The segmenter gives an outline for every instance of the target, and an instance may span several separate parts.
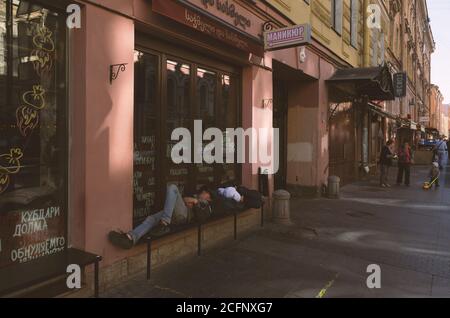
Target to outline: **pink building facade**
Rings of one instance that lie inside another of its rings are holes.
[[[193,120],[202,119],[204,127],[233,128],[280,128],[280,171],[269,177],[270,193],[277,189],[286,188],[296,195],[318,195],[328,176],[329,155],[328,146],[328,94],[325,82],[342,62],[313,40],[309,46],[264,52],[262,33],[267,26],[281,27],[293,24],[265,2],[231,1],[237,13],[234,17],[212,5],[203,5],[201,1],[94,0],[69,2],[79,4],[81,9],[81,28],[68,29],[61,23],[48,25],[55,48],[50,55],[58,64],[67,65],[65,78],[60,85],[64,89],[54,107],[66,109],[65,124],[60,128],[68,149],[56,159],[67,172],[61,185],[67,192],[57,203],[61,220],[40,231],[28,231],[18,239],[14,234],[21,226],[20,217],[26,210],[47,209],[45,201],[12,208],[2,204],[0,218],[9,220],[8,227],[1,234],[10,237],[1,252],[1,266],[14,266],[18,259],[10,259],[13,251],[51,239],[55,235],[64,239],[61,248],[69,246],[102,255],[102,281],[105,285],[142,268],[143,246],[127,251],[118,250],[108,242],[107,232],[117,229],[129,229],[160,208],[166,183],[174,183],[184,190],[194,189],[199,186],[235,182],[258,189],[258,171],[266,167],[259,163],[219,165],[174,165],[168,156],[173,145],[169,137],[174,128],[185,127],[193,131]],[[65,19],[66,1],[38,1],[39,6],[34,13],[42,24],[49,15]],[[20,182],[13,182],[12,173],[0,170],[1,176],[12,180],[7,187],[3,184],[1,196],[13,197],[20,187]],[[259,142],[271,146],[274,142],[274,135],[268,132]],[[43,188],[42,178],[36,181],[34,188]],[[46,253],[33,255],[30,259],[42,257]],[[1,151],[8,152],[15,145],[11,145]],[[17,19],[17,23],[32,23]],[[55,38],[65,36],[60,42]]]

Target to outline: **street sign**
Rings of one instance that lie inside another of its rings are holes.
[[[404,72],[400,72],[402,73],[398,73],[394,74],[393,78],[394,90],[394,96],[399,98],[404,97],[406,96],[407,80],[407,74]]]
[[[300,46],[305,45],[311,43],[311,26],[308,24],[302,24],[280,29],[273,30],[264,32],[264,40],[265,50],[268,51]]]

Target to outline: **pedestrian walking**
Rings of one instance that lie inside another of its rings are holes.
[[[389,172],[390,168],[392,165],[392,161],[394,157],[393,151],[392,150],[393,140],[388,140],[386,144],[383,147],[380,154],[380,186],[384,188],[388,188],[391,187],[388,181]]]
[[[439,165],[439,169],[442,170],[444,169],[447,164],[448,153],[447,142],[443,139],[442,139],[437,142],[435,149]]]
[[[408,142],[405,142],[401,147],[398,153],[398,168],[397,185],[401,185],[404,181],[405,186],[410,186],[410,178],[412,159],[412,155],[411,148]]]
[[[429,183],[431,187],[432,187],[434,184],[436,188],[440,187],[439,176],[440,178],[440,173],[439,164],[436,162],[435,161],[432,165],[429,175],[430,181]]]

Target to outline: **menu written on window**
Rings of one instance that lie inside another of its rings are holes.
[[[156,167],[156,137],[154,136],[142,136],[139,141],[140,145],[135,148],[134,161],[134,218],[139,219],[144,218],[152,214],[154,210],[156,195],[156,179],[155,175]]]
[[[169,142],[167,145],[167,152],[166,154],[168,162],[167,184],[172,184],[176,185],[181,193],[185,193],[187,185],[187,181],[190,173],[189,165],[185,164],[174,164],[171,157],[172,149],[177,142]]]
[[[59,206],[47,206],[45,207],[36,209],[12,211],[7,213],[0,214],[0,267],[16,264],[24,263],[46,256],[52,255],[56,253],[64,251],[66,245],[65,232],[65,211]]]

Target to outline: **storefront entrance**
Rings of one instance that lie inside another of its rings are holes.
[[[279,129],[279,140],[280,144],[279,159],[280,165],[278,173],[274,177],[275,190],[280,189],[286,189],[287,183],[287,129],[288,123],[287,119],[288,113],[288,82],[281,80],[274,79],[273,84],[273,127]]]
[[[236,128],[240,122],[240,69],[212,60],[207,59],[180,48],[172,48],[168,45],[164,45],[164,49],[156,41],[151,44],[140,46],[135,52],[135,97],[134,148],[134,222],[139,223],[144,218],[158,211],[162,207],[166,184],[176,184],[183,193],[191,193],[203,186],[213,187],[225,183],[240,183],[241,175],[239,164],[184,164],[174,164],[171,156],[172,150],[179,140],[171,141],[172,133],[176,128],[185,128],[191,132],[192,140],[194,135],[194,120],[202,120],[203,131],[209,128],[220,128],[226,140],[226,128]],[[195,148],[192,142],[191,162],[194,162],[194,151],[203,151]],[[227,152],[235,149],[224,149],[224,158]],[[204,142],[204,146],[210,142]]]
[[[341,184],[347,184],[354,181],[356,178],[356,142],[355,137],[356,133],[354,116],[355,117],[354,109],[351,103],[343,103],[332,105],[329,127],[329,140],[330,162],[330,175],[335,176],[339,176],[341,179]]]

